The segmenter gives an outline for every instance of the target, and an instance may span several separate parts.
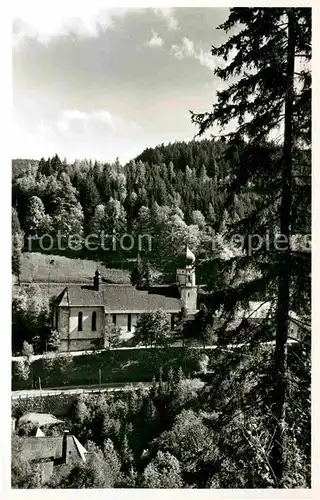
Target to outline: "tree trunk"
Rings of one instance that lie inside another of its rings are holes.
[[[294,84],[295,38],[295,28],[294,9],[288,9],[288,40],[287,63],[287,92],[285,104],[284,139],[283,152],[282,185],[280,215],[280,233],[285,236],[287,243],[287,248],[281,252],[279,262],[278,289],[278,295],[276,317],[276,338],[274,362],[273,412],[275,428],[271,454],[271,465],[276,481],[276,487],[282,488],[284,477],[284,449],[285,415],[286,386],[287,358],[286,351],[289,323],[291,273],[290,236],[291,232],[290,227],[292,196],[292,172],[293,160],[292,156],[293,142],[293,118]]]

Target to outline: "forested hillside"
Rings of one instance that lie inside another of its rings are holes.
[[[124,234],[139,235],[148,234],[154,237],[152,256],[157,260],[177,253],[187,241],[193,250],[197,252],[204,248],[212,229],[219,229],[222,224],[238,220],[255,207],[257,193],[249,187],[244,194],[235,196],[235,208],[230,215],[224,210],[225,194],[224,184],[229,181],[233,170],[233,160],[222,158],[222,144],[206,140],[176,143],[146,150],[136,159],[123,166],[117,161],[111,164],[88,160],[76,161],[72,164],[60,160],[59,155],[38,162],[26,160],[13,160],[13,185],[12,202],[16,219],[15,225],[20,227],[26,237],[47,234],[56,235],[59,230],[65,238],[73,234],[84,236],[92,233],[99,234],[103,231],[109,235],[116,234],[119,238]],[[137,257],[136,245],[130,255]],[[32,249],[36,249],[36,242]]]
[[[12,193],[14,248],[23,233],[25,251],[45,251],[71,257],[95,259],[104,261],[113,267],[123,266],[126,259],[137,257],[138,253],[146,256],[153,266],[161,271],[172,269],[176,264],[177,255],[187,242],[199,259],[211,257],[213,249],[218,257],[230,253],[227,245],[219,236],[231,225],[247,217],[254,212],[266,195],[263,176],[252,178],[240,189],[234,190],[232,205],[226,206],[227,194],[237,173],[240,148],[233,151],[232,156],[226,156],[226,146],[221,142],[206,139],[201,141],[179,142],[147,149],[137,158],[122,166],[117,160],[113,164],[89,160],[81,160],[70,163],[61,160],[58,155],[48,159],[32,160],[13,160],[12,171]],[[295,167],[299,173],[309,173],[310,163],[306,153],[302,151]],[[39,247],[39,238],[46,234],[52,235],[52,245],[47,237],[43,239],[43,245]],[[89,234],[94,244],[87,245],[83,242]],[[275,157],[278,153],[276,146],[269,145]],[[301,198],[303,191],[299,186],[296,196]],[[75,243],[67,244],[68,238],[77,238]],[[305,221],[295,230],[301,233]],[[100,242],[102,233],[106,237],[104,245]],[[60,248],[57,240],[60,233]]]

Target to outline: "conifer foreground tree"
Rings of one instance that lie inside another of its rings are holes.
[[[23,244],[23,235],[21,230],[17,212],[13,207],[12,210],[12,274],[18,278],[18,284],[20,280],[21,267],[21,263],[22,251],[21,251]]]
[[[245,328],[247,342],[242,354],[253,354],[252,346],[260,343],[275,332],[275,340],[269,374],[264,374],[264,401],[270,410],[270,440],[267,461],[273,487],[287,487],[292,465],[299,462],[297,456],[292,459],[289,437],[292,430],[290,418],[301,420],[301,411],[292,411],[291,403],[295,404],[295,385],[306,386],[303,413],[306,417],[305,424],[310,425],[309,377],[310,355],[310,253],[305,246],[291,244],[294,235],[310,232],[310,187],[311,111],[311,74],[309,65],[311,58],[311,8],[232,8],[228,20],[218,28],[233,33],[222,46],[212,48],[212,54],[225,62],[214,73],[224,81],[231,80],[229,85],[217,93],[217,101],[211,112],[199,114],[191,113],[193,123],[197,125],[200,136],[214,125],[223,128],[232,120],[237,120],[237,129],[222,136],[226,144],[226,156],[234,155],[233,150],[238,149],[234,174],[229,183],[227,201],[230,207],[234,202],[234,195],[253,182],[259,193],[259,200],[254,210],[229,229],[229,235],[241,234],[246,244],[238,256],[223,263],[232,277],[228,282],[225,290],[212,294],[213,309],[223,306],[226,318],[230,318],[240,302],[245,306],[257,297],[271,303],[269,315],[260,327]],[[288,349],[291,317],[295,312],[300,328],[306,333],[297,348]],[[310,436],[307,428],[296,439],[306,455],[310,452]],[[265,238],[267,230],[272,234],[272,241],[252,248],[252,234]],[[249,391],[237,400],[242,411],[243,399],[247,397],[248,406],[253,406]],[[239,350],[237,355],[228,353],[230,363],[243,361]],[[247,280],[237,279],[239,272],[247,272]],[[238,339],[242,329],[234,328],[233,337]],[[220,333],[226,334],[226,322]],[[255,370],[261,369],[256,363]],[[306,467],[310,470],[310,462]]]

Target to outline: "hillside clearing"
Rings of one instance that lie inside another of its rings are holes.
[[[103,281],[113,283],[130,283],[128,271],[119,269],[108,268],[105,264],[92,260],[76,259],[60,256],[43,254],[34,252],[30,253],[26,252],[22,254],[20,282],[28,282],[59,283],[64,282],[83,283],[92,281],[95,272],[98,268],[101,273]]]

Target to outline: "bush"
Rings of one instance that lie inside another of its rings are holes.
[[[34,353],[34,351],[33,346],[26,341],[24,341],[22,347],[22,356],[25,356],[28,360]]]
[[[205,354],[203,354],[200,356],[199,363],[199,369],[200,373],[206,374],[208,369],[209,360],[209,356]]]
[[[160,310],[154,312],[150,312],[142,313],[139,317],[136,325],[136,329],[134,335],[137,340],[146,346],[154,346],[165,345],[169,339],[171,330],[170,325],[170,315],[164,311]]]
[[[30,389],[32,385],[31,375],[30,364],[27,359],[20,359],[12,362],[12,390],[25,389]]]

